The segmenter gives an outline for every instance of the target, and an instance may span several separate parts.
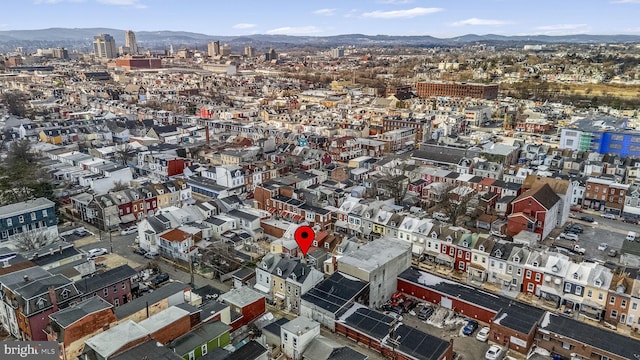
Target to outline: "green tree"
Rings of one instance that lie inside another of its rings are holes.
[[[0,99],[5,106],[8,112],[16,116],[23,117],[27,117],[29,113],[28,107],[29,99],[26,93],[12,91],[3,93]]]

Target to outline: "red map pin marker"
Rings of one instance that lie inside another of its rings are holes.
[[[307,226],[301,226],[294,232],[294,238],[301,250],[305,257],[309,249],[315,238],[315,232],[311,227]]]

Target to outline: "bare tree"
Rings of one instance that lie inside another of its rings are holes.
[[[393,198],[396,205],[401,205],[404,198],[408,189],[409,181],[408,177],[403,175],[391,176],[390,175],[378,180],[377,185],[378,189],[381,189],[387,193]]]
[[[442,209],[445,213],[450,219],[450,222],[454,225],[456,224],[459,217],[464,215],[467,209],[467,205],[471,197],[459,197],[454,194],[448,192],[444,195],[444,199],[441,203]]]
[[[29,98],[27,94],[22,92],[11,91],[3,93],[0,99],[4,104],[6,108],[9,113],[21,117],[25,117],[29,115],[28,103]]]
[[[115,180],[114,185],[110,190],[112,192],[116,192],[124,190],[129,189],[129,185],[122,181],[116,181]]]
[[[23,232],[13,236],[13,240],[16,245],[20,250],[25,251],[29,251],[36,250],[45,246],[49,244],[52,241],[46,235],[44,231],[40,230],[35,230],[37,231]]]
[[[128,144],[124,144],[124,145],[117,147],[114,154],[115,159],[121,163],[122,165],[127,166],[128,162],[133,158],[135,154],[135,150]]]

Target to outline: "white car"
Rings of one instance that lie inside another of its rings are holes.
[[[401,322],[403,319],[402,315],[400,315],[395,312],[390,311],[386,311],[383,313],[387,316],[394,318],[397,322]]]
[[[130,227],[121,231],[121,235],[127,235],[135,233],[139,230],[138,229],[136,225],[134,225]]]
[[[612,214],[608,213],[604,213],[600,215],[602,217],[608,219],[615,220],[616,218],[616,216]]]
[[[490,331],[490,328],[488,327],[484,327],[477,333],[476,338],[476,339],[482,342],[486,342],[488,339]]]
[[[600,251],[605,251],[607,249],[608,245],[607,243],[601,243],[598,247],[597,249]]]
[[[104,248],[95,248],[90,250],[89,250],[87,255],[89,259],[92,259],[102,255],[108,254],[108,250]]]
[[[503,348],[501,346],[495,345],[491,345],[491,347],[489,348],[485,354],[485,359],[488,360],[497,360],[501,359],[502,355]]]

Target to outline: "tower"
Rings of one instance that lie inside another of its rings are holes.
[[[125,33],[125,45],[129,50],[130,54],[137,55],[138,53],[138,48],[135,33],[131,30],[127,30]]]
[[[215,41],[208,44],[208,53],[209,57],[214,57],[220,55],[220,45],[219,41]]]
[[[108,59],[115,58],[117,54],[116,51],[115,39],[111,35],[107,34],[99,34],[94,37],[93,45],[94,51],[95,56],[99,58],[104,58]]]

